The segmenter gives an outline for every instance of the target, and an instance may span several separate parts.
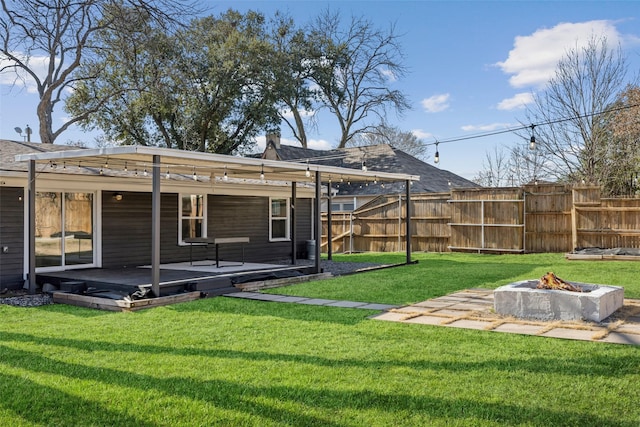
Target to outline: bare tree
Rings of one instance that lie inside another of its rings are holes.
[[[411,132],[403,131],[396,127],[385,124],[381,124],[372,128],[367,132],[361,132],[354,136],[347,144],[347,146],[355,147],[358,146],[365,146],[381,144],[387,144],[399,149],[417,158],[424,160],[427,153],[427,146],[423,141]]]
[[[391,89],[391,82],[404,76],[406,70],[402,63],[402,54],[399,36],[395,34],[393,26],[386,32],[376,28],[368,20],[353,17],[347,26],[342,25],[339,14],[327,10],[314,21],[309,30],[313,67],[312,79],[322,93],[321,101],[336,118],[340,127],[341,135],[338,147],[342,148],[359,133],[367,132],[378,123],[384,122],[390,109],[400,114],[409,108],[409,103],[404,94],[397,90]]]
[[[618,96],[614,103],[603,118],[604,126],[610,141],[604,155],[607,160],[602,166],[607,169],[601,173],[603,177],[603,187],[606,193],[610,195],[635,194],[639,190],[638,179],[640,171],[640,86],[630,84]]]
[[[509,185],[509,180],[512,176],[508,166],[508,159],[504,151],[495,146],[493,152],[494,153],[486,152],[485,154],[485,158],[482,163],[482,170],[474,177],[473,181],[480,185],[487,187],[500,187]]]
[[[626,61],[620,48],[611,49],[605,37],[592,37],[584,47],[570,49],[557,65],[555,75],[549,82],[545,90],[534,97],[535,101],[527,113],[528,122],[539,124],[534,130],[537,141],[537,147],[544,152],[548,160],[540,165],[545,176],[556,179],[574,181],[603,182],[606,176],[615,165],[607,161],[607,148],[610,141],[602,113],[612,105],[616,96],[624,86],[626,74]]]
[[[269,37],[273,47],[272,60],[273,65],[271,71],[276,75],[274,91],[278,93],[280,107],[279,114],[280,118],[304,148],[307,148],[308,137],[306,132],[317,127],[315,111],[319,99],[320,93],[311,78],[313,70],[313,62],[309,58],[312,50],[306,33],[302,29],[297,28],[292,18],[278,12],[270,22],[271,30]]]
[[[60,134],[73,124],[85,118],[81,116],[72,117],[55,130],[52,118],[54,110],[81,79],[90,79],[96,76],[79,76],[76,72],[85,58],[101,47],[96,41],[96,34],[112,25],[123,17],[119,12],[126,6],[149,16],[160,25],[170,22],[174,23],[190,8],[171,0],[86,0],[75,2],[63,0],[38,0],[20,1],[0,0],[2,11],[0,18],[0,73],[14,73],[16,84],[30,80],[34,82],[40,99],[37,108],[40,138],[42,143],[53,143]],[[44,67],[44,75],[39,71]]]

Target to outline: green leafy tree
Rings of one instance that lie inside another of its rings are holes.
[[[72,96],[68,108],[78,112],[87,109],[96,111],[84,122],[85,126],[99,127],[123,144],[149,144],[196,151],[204,151],[228,154],[246,149],[253,144],[258,133],[275,126],[278,120],[276,105],[275,76],[271,71],[272,49],[265,35],[264,17],[254,11],[244,15],[231,10],[218,17],[210,16],[193,20],[189,26],[170,36],[139,24],[112,34],[106,44],[112,46],[93,66],[107,70]],[[101,98],[95,94],[130,87],[118,97],[112,97],[99,109],[94,109],[90,100]]]
[[[158,25],[165,28],[177,23],[184,15],[193,11],[179,1],[165,0],[88,0],[73,2],[62,0],[40,0],[18,1],[0,0],[2,11],[0,20],[0,74],[14,73],[16,86],[22,86],[30,81],[34,83],[39,96],[37,111],[41,143],[52,143],[71,125],[85,120],[93,111],[85,110],[81,114],[72,116],[58,128],[54,128],[53,113],[56,107],[63,103],[68,93],[81,83],[97,78],[99,69],[87,74],[79,74],[80,66],[105,47],[98,36],[101,32],[115,28],[123,19],[132,15],[121,15],[124,6],[133,9]],[[99,109],[100,103],[93,103]]]

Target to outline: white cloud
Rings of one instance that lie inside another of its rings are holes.
[[[308,138],[307,144],[309,149],[324,150],[329,150],[333,148],[331,143],[328,141],[320,139],[321,140],[309,139]],[[297,141],[293,141],[288,145],[295,145],[300,146],[300,143],[296,140]]]
[[[314,110],[301,110],[300,113],[301,117],[305,118],[308,117],[312,117],[316,114]],[[292,112],[291,109],[284,109],[280,111],[284,117],[288,119],[293,119],[294,117]]]
[[[525,87],[542,87],[553,76],[558,62],[566,53],[568,49],[584,47],[593,36],[599,37],[603,36],[612,47],[623,42],[623,38],[617,30],[613,21],[605,20],[595,20],[581,23],[561,23],[551,28],[540,29],[527,36],[516,36],[513,48],[506,60],[495,64],[505,73],[511,75],[509,81],[512,87],[518,88]]]
[[[510,98],[505,99],[498,103],[496,108],[499,110],[508,110],[523,109],[527,105],[533,102],[533,94],[529,92],[525,92],[523,93],[519,93]]]
[[[387,69],[383,69],[382,71],[381,69],[381,74],[386,77],[389,82],[395,82],[397,81],[397,77],[392,71]]]
[[[450,94],[440,94],[429,97],[422,100],[421,103],[426,112],[431,113],[440,112],[445,110],[449,108],[449,102]]]
[[[312,149],[323,150],[328,150],[332,149],[331,143],[328,141],[320,139],[321,140],[308,139],[308,148]],[[254,152],[263,152],[266,146],[266,135],[260,135],[256,137],[256,143],[257,147]],[[284,145],[288,145],[292,146],[301,147],[300,143],[297,139],[281,138],[280,144]]]
[[[16,86],[16,88],[26,88],[28,93],[37,93],[37,86],[32,77],[21,69],[17,68],[15,72],[5,71],[0,74],[0,85]],[[14,56],[22,61],[26,62],[39,78],[43,79],[47,74],[48,65],[49,61],[47,56],[33,56],[28,58],[21,52],[12,52]],[[13,62],[5,59],[0,61],[0,68],[10,66]]]
[[[497,130],[502,129],[507,129],[514,126],[514,125],[507,123],[491,123],[493,124],[479,125],[466,125],[462,126],[461,130],[468,132],[488,132]]]
[[[429,139],[434,137],[432,133],[426,132],[421,129],[415,129],[411,130],[411,132],[413,135],[419,139]]]

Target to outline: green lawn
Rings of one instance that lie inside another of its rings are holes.
[[[111,313],[59,305],[31,308],[0,306],[0,425],[105,426],[201,426],[212,425],[269,426],[496,426],[501,425],[640,426],[640,351],[638,347],[369,320],[372,311],[218,298],[213,298],[132,313]],[[470,287],[496,287],[514,280],[538,277],[550,269],[566,280],[625,285],[626,297],[640,297],[640,285],[635,283],[639,266],[631,262],[567,262],[559,255],[491,256],[452,254],[415,254],[418,264],[278,289],[280,293],[392,303],[412,302]],[[339,259],[388,262],[402,260],[402,254],[352,256]]]

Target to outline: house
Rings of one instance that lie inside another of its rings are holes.
[[[0,140],[0,287],[19,288],[26,284],[30,291],[35,291],[40,276],[60,272],[103,269],[129,269],[130,274],[141,274],[137,267],[148,266],[146,273],[155,295],[160,295],[161,264],[209,259],[208,243],[223,244],[224,258],[257,262],[288,258],[295,264],[299,252],[318,234],[320,213],[313,200],[320,198],[322,181],[328,177],[343,175],[354,181],[373,179],[369,172],[315,164],[311,174],[303,164],[140,146],[127,146],[92,149],[4,140]],[[381,180],[411,182],[420,178],[404,174],[387,173],[379,175]],[[319,271],[319,256],[313,269]]]
[[[480,187],[477,184],[449,171],[438,168],[420,160],[388,144],[384,144],[328,150],[316,150],[280,144],[278,135],[268,135],[266,147],[262,155],[264,159],[289,161],[312,165],[324,165],[369,171],[372,175],[371,179],[352,183],[343,176],[334,177],[331,183],[332,192],[331,211],[352,211],[369,202],[377,196],[385,194],[402,194],[404,190],[404,182],[384,183],[377,178],[377,173],[387,172],[402,173],[419,176],[420,180],[412,183],[411,193],[439,193],[448,192],[453,188],[465,188]],[[327,211],[325,203],[322,210]]]

